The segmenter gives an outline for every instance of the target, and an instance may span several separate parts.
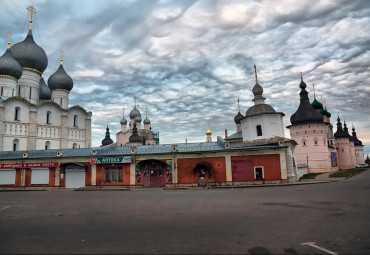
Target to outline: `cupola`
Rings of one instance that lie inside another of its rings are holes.
[[[48,85],[51,90],[65,90],[69,92],[72,90],[73,86],[73,81],[71,77],[65,72],[63,65],[63,50],[61,50],[61,58],[60,65],[56,72],[49,77],[48,81]]]
[[[0,77],[6,77],[13,78],[17,80],[21,77],[23,71],[21,66],[15,59],[10,49],[10,37],[11,33],[9,32],[8,31],[9,36],[8,41],[8,45],[7,49],[4,54],[0,57]]]

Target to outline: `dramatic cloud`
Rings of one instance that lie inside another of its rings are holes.
[[[108,122],[115,141],[115,133],[119,131],[123,106],[127,117],[133,106],[133,97],[136,96],[143,119],[146,107],[154,130],[160,133],[160,143],[196,142],[205,140],[205,133],[209,124],[214,139],[218,136],[224,136],[224,129],[230,134],[236,131],[233,119],[237,112],[237,100],[239,96],[243,115],[253,103],[251,90],[255,83],[253,64],[257,65],[259,83],[263,86],[266,103],[285,113],[284,124],[289,125],[291,116],[298,108],[300,71],[308,85],[309,97],[313,99],[312,83],[316,86],[316,97],[325,99],[335,125],[337,114],[349,124],[354,124],[359,138],[366,144],[365,153],[370,153],[370,85],[369,66],[370,52],[370,2],[366,0],[350,1],[294,1],[290,0],[258,1],[139,1],[78,1],[34,1],[33,4],[38,11],[35,22],[34,37],[37,43],[45,49],[49,59],[49,65],[44,75],[47,79],[59,66],[59,50],[64,49],[64,66],[76,84],[70,95],[70,103],[80,105],[93,113],[93,146],[100,146]],[[0,41],[4,52],[6,45],[6,31],[14,33],[13,43],[24,39],[27,29],[26,8],[30,1],[1,1],[0,21],[2,25]]]

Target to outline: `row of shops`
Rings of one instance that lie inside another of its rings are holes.
[[[100,149],[68,149],[54,152],[56,156],[52,157],[53,151],[48,151],[44,156],[42,152],[23,152],[23,156],[13,155],[21,152],[7,152],[0,156],[0,187],[49,187],[80,188],[92,186],[141,186],[145,187],[172,186],[196,186],[257,183],[287,182],[287,153],[288,146],[280,145],[256,146],[233,149],[212,143],[200,148],[191,148],[191,145],[179,146],[179,149],[170,145],[157,145],[130,147],[115,147]],[[162,152],[154,153],[158,146],[162,147]]]

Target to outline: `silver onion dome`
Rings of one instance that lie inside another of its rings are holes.
[[[120,122],[121,125],[127,125],[127,120],[123,117]]]
[[[21,66],[14,58],[10,49],[7,49],[5,53],[0,57],[0,75],[10,76],[15,78],[18,79],[21,77],[23,71]]]
[[[63,67],[63,64],[60,64],[60,65],[56,72],[49,77],[48,82],[49,87],[51,90],[60,89],[71,91],[73,87],[73,81],[71,77],[66,73]]]
[[[130,119],[136,118],[137,117],[141,117],[140,111],[136,108],[136,105],[132,111],[131,111],[129,115]]]
[[[48,59],[46,54],[44,50],[39,46],[35,42],[32,35],[32,30],[29,30],[28,34],[24,41],[15,44],[11,47],[11,51],[14,57],[22,67],[34,69],[42,73],[44,72],[48,64]]]
[[[146,117],[143,122],[145,126],[146,125],[148,125],[152,122]]]
[[[42,100],[50,100],[52,95],[50,88],[49,88],[45,82],[43,77],[41,77],[39,85],[40,86],[39,99]]]

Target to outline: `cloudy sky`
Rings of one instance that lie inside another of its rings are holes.
[[[337,114],[350,125],[354,124],[359,138],[367,145],[365,153],[370,153],[370,32],[370,0],[304,1],[282,0],[260,1],[153,1],[114,0],[94,1],[24,1],[2,0],[0,6],[1,54],[5,51],[8,31],[13,33],[12,44],[24,39],[28,29],[27,6],[33,4],[37,11],[33,33],[35,40],[48,53],[49,65],[44,74],[46,79],[59,67],[60,49],[64,49],[64,67],[73,79],[75,84],[70,96],[70,105],[78,104],[93,113],[93,146],[99,146],[104,137],[105,127],[109,122],[114,141],[124,106],[126,119],[133,106],[133,97],[136,96],[144,120],[146,107],[154,130],[160,133],[160,143],[172,143],[205,141],[205,133],[209,124],[214,139],[218,136],[223,136],[226,128],[229,134],[236,132],[233,119],[237,112],[237,99],[240,98],[240,107],[243,114],[253,105],[251,90],[255,83],[253,64],[257,66],[259,84],[263,86],[266,103],[285,113],[284,126],[290,125],[290,116],[296,111],[299,104],[300,71],[308,85],[309,97],[313,99],[312,84],[315,84],[317,99],[325,98],[334,125]]]

